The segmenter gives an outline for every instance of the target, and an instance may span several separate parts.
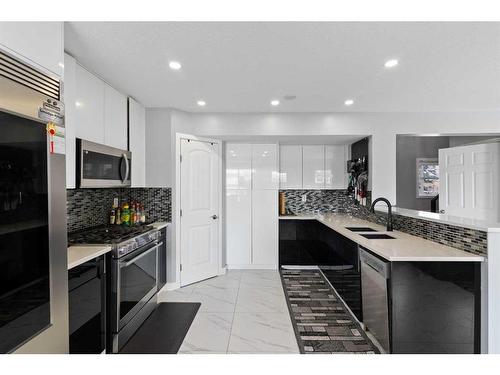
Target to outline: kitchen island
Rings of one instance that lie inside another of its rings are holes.
[[[391,353],[481,353],[481,267],[484,257],[397,231],[388,232],[380,225],[344,214],[328,213],[324,214],[302,214],[280,217],[280,266],[312,266],[320,269],[359,321],[364,323],[382,345],[384,350]],[[366,253],[374,262],[363,261]],[[379,238],[365,238],[374,235]],[[376,271],[377,263],[381,265]]]

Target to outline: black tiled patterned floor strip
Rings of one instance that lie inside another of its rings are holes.
[[[301,353],[308,354],[323,353],[340,354],[344,353],[371,354],[380,352],[373,344],[359,324],[346,308],[337,293],[330,285],[319,270],[291,270],[281,269],[281,278],[294,330]]]

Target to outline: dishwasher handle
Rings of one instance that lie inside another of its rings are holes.
[[[390,262],[382,260],[374,255],[364,248],[360,247],[359,252],[360,258],[360,262],[371,268],[382,276],[386,279],[390,279]]]

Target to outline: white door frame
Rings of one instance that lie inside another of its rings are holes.
[[[223,228],[223,213],[222,204],[223,194],[222,183],[223,177],[222,172],[222,141],[217,139],[193,136],[193,135],[181,133],[176,133],[175,150],[175,188],[173,192],[174,197],[172,211],[175,239],[172,243],[175,243],[175,286],[168,289],[180,288],[181,282],[181,274],[180,270],[181,258],[181,237],[180,205],[181,201],[180,197],[181,187],[181,165],[180,161],[181,149],[181,139],[187,139],[218,144],[218,170],[219,174],[218,181],[218,208],[219,212],[218,241],[218,274],[223,275],[226,271],[226,267],[222,264],[223,260],[222,254]]]

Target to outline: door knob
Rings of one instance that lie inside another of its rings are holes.
[[[216,220],[218,217],[217,215],[212,215],[212,219]]]

